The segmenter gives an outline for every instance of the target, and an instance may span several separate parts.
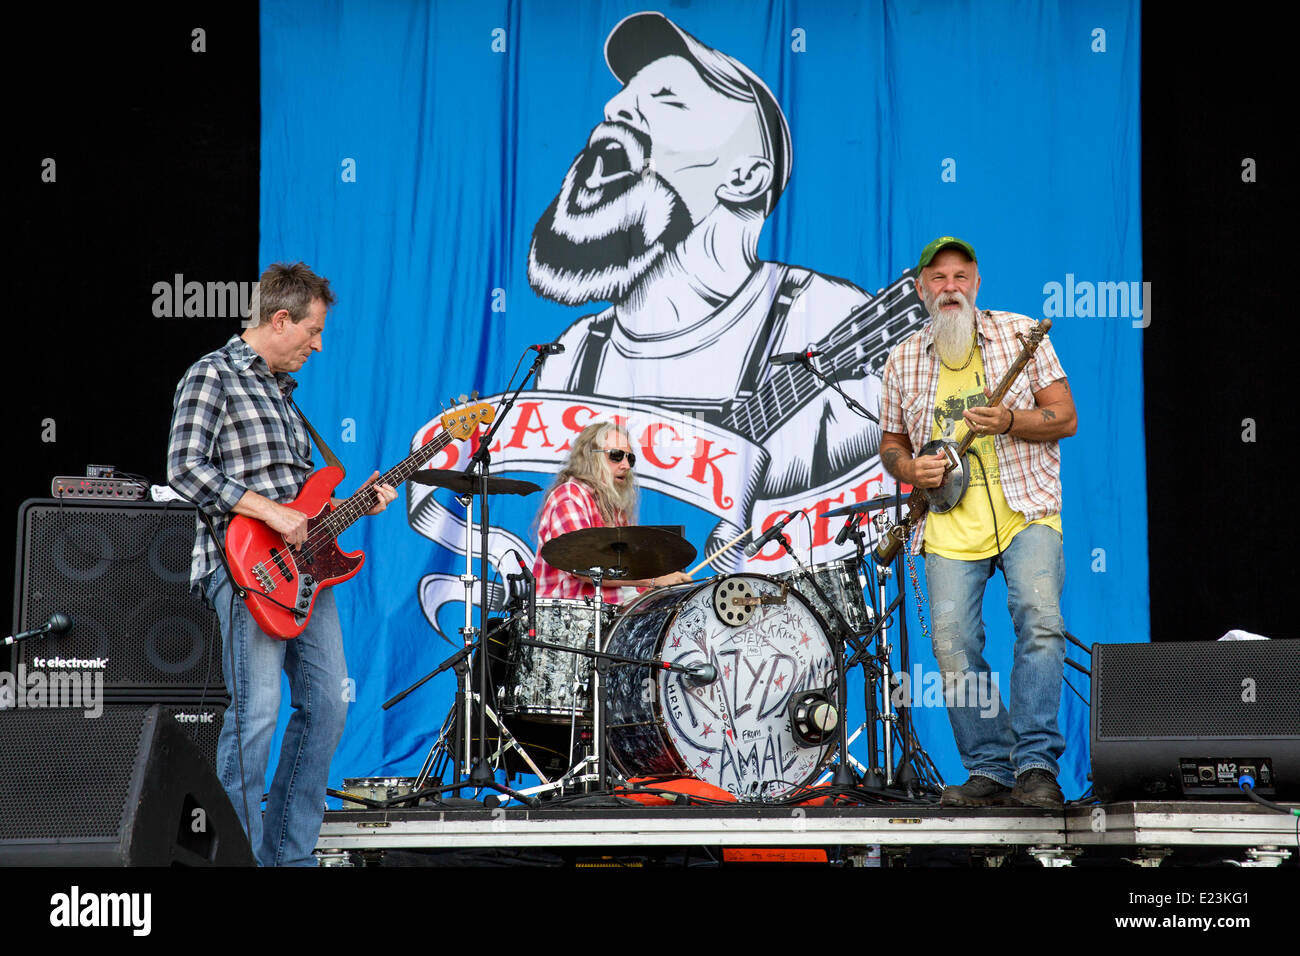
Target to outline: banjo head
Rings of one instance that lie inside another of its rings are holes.
[[[958,467],[951,468],[947,473],[942,484],[936,488],[923,490],[926,494],[930,511],[938,514],[942,514],[952,510],[960,502],[968,487],[970,471],[969,459],[965,456],[961,456]],[[926,444],[921,450],[920,455],[944,454],[951,458],[956,458],[958,445],[954,442],[937,439]]]

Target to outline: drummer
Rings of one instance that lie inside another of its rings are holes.
[[[553,567],[541,558],[540,551],[548,540],[573,531],[597,527],[629,526],[635,519],[638,494],[634,471],[636,460],[626,430],[612,421],[587,425],[574,440],[569,459],[548,491],[538,518],[538,555],[533,566],[538,598],[580,598],[595,595],[595,585],[589,577],[570,573]],[[602,582],[603,600],[608,603],[620,603],[620,588],[665,586],[689,581],[691,577],[680,570],[647,579],[619,580],[613,585]]]

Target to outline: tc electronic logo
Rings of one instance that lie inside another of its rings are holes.
[[[215,718],[214,712],[205,712],[203,713],[178,713],[174,715],[174,719],[179,722],[186,723],[213,723]]]
[[[148,936],[151,931],[151,893],[81,893],[77,885],[73,885],[68,893],[56,893],[51,898],[50,924],[54,927],[74,928],[87,927],[130,927],[134,936]]]
[[[55,669],[96,669],[103,670],[107,668],[109,662],[109,658],[94,658],[86,659],[57,657],[53,658],[33,657],[32,662],[34,668]]]

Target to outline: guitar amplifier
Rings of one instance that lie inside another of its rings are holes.
[[[196,509],[175,503],[30,499],[19,508],[15,589],[15,633],[39,627],[56,611],[68,614],[73,624],[67,634],[32,637],[15,644],[14,667],[63,677],[101,675],[102,687],[110,696],[128,694],[171,698],[224,695],[219,624],[215,612],[189,590],[189,575],[196,530]]]

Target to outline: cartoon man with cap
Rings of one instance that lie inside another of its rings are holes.
[[[820,342],[872,299],[851,282],[757,257],[758,236],[789,181],[792,165],[791,135],[782,109],[764,82],[736,59],[706,46],[659,13],[637,13],[617,24],[606,41],[606,63],[623,84],[566,174],[562,186],[534,229],[528,264],[530,284],[539,295],[571,306],[607,300],[609,308],[578,320],[560,337],[567,351],[551,359],[537,381],[539,389],[634,399],[734,428],[739,434],[758,429],[733,424],[738,407],[755,396],[772,376],[771,356]],[[852,472],[877,454],[877,425],[855,416],[832,390],[818,388],[813,394],[784,396],[776,415],[764,416],[781,434],[745,434],[773,452],[752,484],[754,493],[769,498],[807,489]],[[874,408],[876,395],[865,396],[861,374],[845,383],[861,403]]]

